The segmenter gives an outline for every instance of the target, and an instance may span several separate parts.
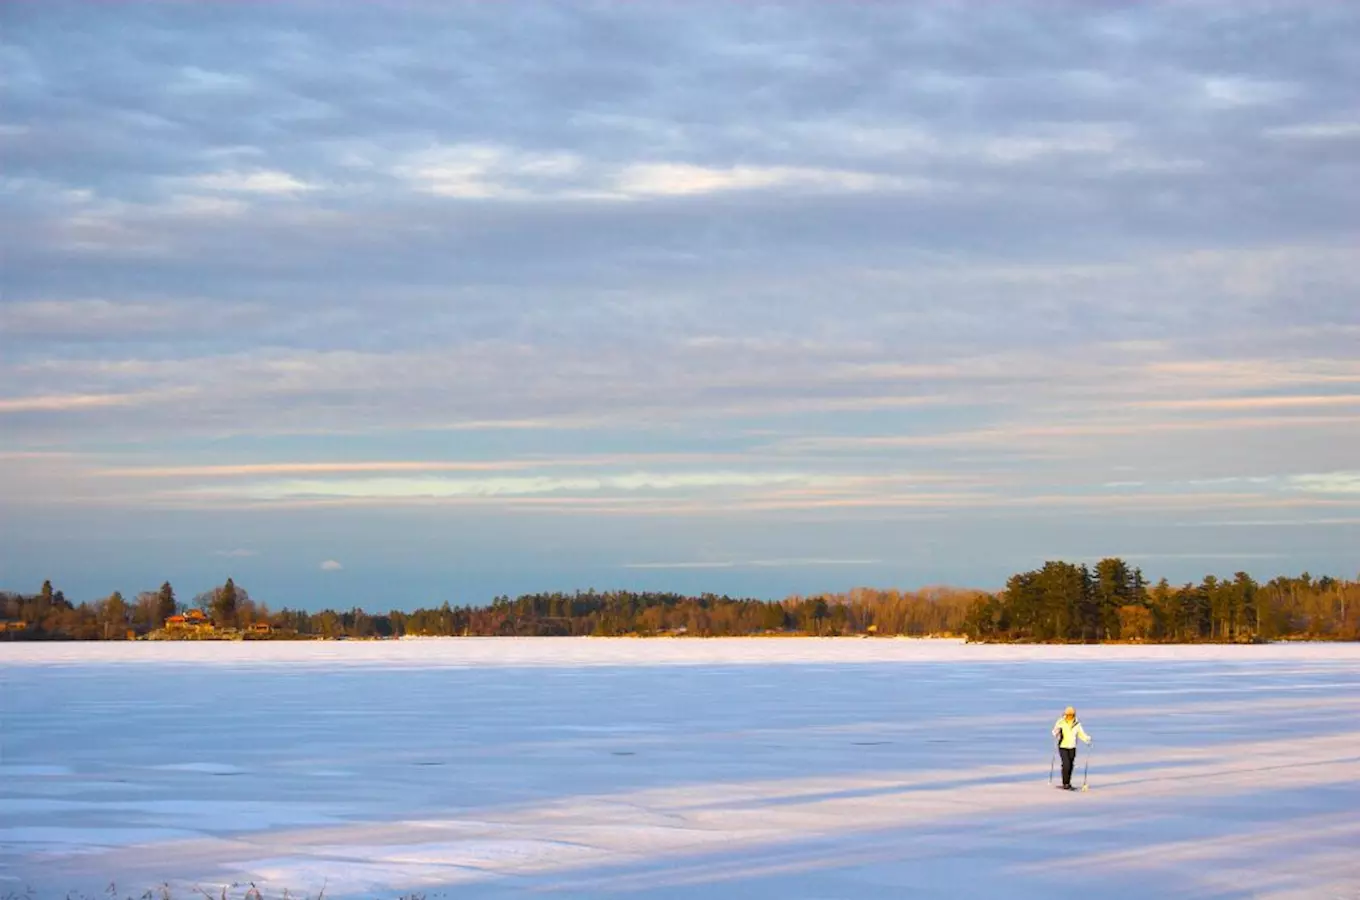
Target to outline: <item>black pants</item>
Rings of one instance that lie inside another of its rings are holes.
[[[1070,786],[1077,752],[1076,747],[1070,748],[1059,747],[1062,763],[1062,782],[1064,786]]]

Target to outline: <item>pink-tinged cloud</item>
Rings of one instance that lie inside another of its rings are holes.
[[[138,400],[138,394],[63,394],[58,395],[0,398],[0,414],[35,412],[61,412],[132,405]]]
[[[847,450],[904,447],[936,447],[978,445],[1003,445],[1040,439],[1094,436],[1131,436],[1181,432],[1267,429],[1302,426],[1360,428],[1356,416],[1329,416],[1249,417],[1194,420],[1167,420],[1078,423],[1042,425],[1020,425],[928,434],[857,436],[828,436],[787,439],[776,446],[789,450]]]
[[[197,393],[197,389],[189,387],[116,393],[72,393],[0,398],[0,414],[39,412],[72,412],[121,407],[144,406],[176,399],[183,400]]]
[[[1360,406],[1360,394],[1342,394],[1338,395],[1307,395],[1204,398],[1172,400],[1150,400],[1131,403],[1132,407],[1150,409],[1211,411],[1219,410],[1281,409],[1319,407],[1348,406]]]
[[[261,477],[306,474],[310,475],[372,473],[481,472],[522,471],[544,468],[581,468],[673,463],[708,463],[750,461],[754,458],[751,454],[695,453],[656,453],[652,454],[609,454],[551,457],[531,457],[485,460],[368,460],[153,466],[110,466],[92,470],[91,475],[115,478],[224,478],[250,476]]]

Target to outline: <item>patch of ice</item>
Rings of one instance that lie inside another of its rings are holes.
[[[1192,649],[1176,645],[973,645],[954,639],[766,638],[733,638],[664,640],[621,638],[468,638],[386,641],[170,642],[20,643],[9,646],[0,658],[0,666],[181,665],[200,671],[206,666],[234,667],[257,673],[262,666],[285,666],[296,669],[372,666],[391,668],[482,668],[493,667],[573,669],[627,666],[830,665],[889,663],[1019,663],[1037,661],[1053,663],[1180,661],[1188,657],[1204,662],[1229,661],[1241,664],[1268,662],[1352,662],[1355,648],[1342,643],[1320,644],[1293,642],[1259,645],[1198,645]],[[973,677],[969,672],[940,672],[938,678]]]
[[[52,765],[0,764],[0,779],[11,784],[13,779],[32,777],[58,777],[74,774],[69,767]]]
[[[244,774],[244,770],[231,764],[208,762],[190,762],[184,763],[158,765],[150,768],[165,771],[172,771],[212,775],[235,775]]]
[[[0,797],[0,815],[6,816],[27,815],[39,813],[66,812],[82,811],[97,808],[97,802],[38,797]]]
[[[148,844],[164,841],[187,839],[199,836],[198,832],[186,830],[154,827],[26,826],[0,827],[0,846],[23,845],[30,848],[34,847],[55,848],[66,853],[73,849],[100,849]]]

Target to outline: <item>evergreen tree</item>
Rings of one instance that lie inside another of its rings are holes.
[[[175,615],[177,611],[177,605],[174,591],[170,583],[166,581],[161,586],[157,595],[157,604],[156,615],[158,622],[158,626],[163,624],[165,620]]]
[[[1153,614],[1152,634],[1161,639],[1174,639],[1177,632],[1178,604],[1168,580],[1163,576],[1149,594],[1148,602]]]
[[[1094,627],[1095,635],[1099,640],[1120,638],[1121,626],[1119,608],[1133,604],[1134,592],[1134,575],[1124,560],[1117,558],[1106,558],[1097,563],[1094,581],[1095,616]]]
[[[232,628],[236,626],[237,618],[238,592],[233,580],[230,576],[223,586],[214,593],[212,615],[215,624],[220,628]]]

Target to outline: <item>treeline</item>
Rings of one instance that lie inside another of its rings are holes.
[[[1225,580],[1210,574],[1197,584],[1172,585],[1164,578],[1150,587],[1140,570],[1115,557],[1100,561],[1094,568],[1062,562],[1047,562],[1042,568],[1012,576],[1001,593],[979,597],[970,608],[963,629],[972,639],[993,641],[1088,642],[1092,641],[1239,642],[1281,638],[1360,640],[1360,581],[1343,581],[1328,577],[1277,577],[1262,585],[1242,571]]]
[[[244,589],[237,588],[231,578],[224,585],[196,596],[191,603],[181,603],[168,581],[155,591],[142,592],[130,601],[117,591],[96,602],[72,603],[47,580],[33,596],[0,591],[0,636],[15,639],[118,640],[150,634],[163,628],[167,619],[190,608],[201,609],[223,628],[234,629],[257,621],[268,622],[273,615],[264,604],[256,604]]]
[[[116,640],[162,634],[167,618],[197,608],[209,615],[218,635],[247,632],[257,623],[269,624],[272,637],[329,638],[387,638],[409,636],[572,636],[661,635],[734,636],[773,633],[832,635],[876,633],[898,635],[956,634],[978,592],[944,588],[915,591],[857,589],[849,592],[768,601],[711,594],[692,596],[666,592],[588,591],[526,594],[515,599],[500,595],[486,605],[467,605],[372,613],[362,609],[309,611],[286,608],[272,609],[229,579],[225,584],[196,596],[191,603],[179,603],[170,583],[128,601],[119,592],[94,603],[72,604],[47,581],[36,595],[0,593],[0,624],[22,625],[3,634],[10,639]]]
[[[1259,584],[1241,571],[1228,580],[1207,575],[1200,583],[1172,586],[1164,579],[1150,586],[1140,571],[1119,559],[1104,559],[1093,568],[1056,561],[1009,578],[1005,590],[994,594],[945,588],[909,591],[860,588],[844,593],[795,596],[772,602],[712,594],[694,596],[663,592],[601,591],[538,593],[496,597],[489,603],[373,613],[360,609],[311,611],[268,607],[231,580],[183,604],[169,583],[128,600],[116,592],[98,602],[73,604],[47,581],[37,594],[0,593],[0,638],[39,640],[106,640],[163,636],[166,619],[194,608],[208,614],[218,636],[249,632],[259,623],[275,638],[391,638],[409,636],[523,636],[640,635],[734,636],[768,634],[921,636],[961,634],[978,641],[1093,642],[1119,640],[1177,642],[1270,640],[1279,638],[1360,639],[1360,583],[1304,574]]]

